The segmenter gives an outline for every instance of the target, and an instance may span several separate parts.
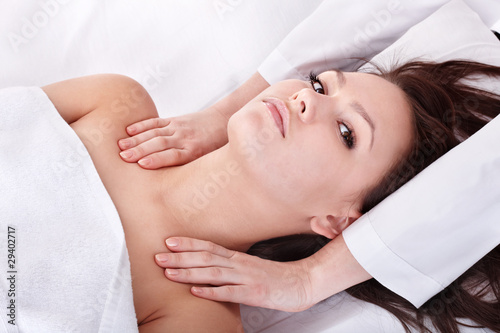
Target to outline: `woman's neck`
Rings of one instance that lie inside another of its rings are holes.
[[[291,216],[291,211],[277,208],[259,190],[259,185],[247,177],[237,161],[230,157],[228,145],[221,148],[186,165],[162,170],[158,197],[166,215],[173,220],[184,233],[178,236],[186,236],[209,240],[229,248],[243,251],[257,241],[291,234],[309,231],[306,222],[296,221],[298,216]]]

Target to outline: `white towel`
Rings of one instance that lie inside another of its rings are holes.
[[[138,332],[133,304],[130,269],[124,234],[118,214],[96,171],[90,156],[76,134],[61,117],[41,88],[11,88],[0,90],[0,305],[0,331],[11,332]]]

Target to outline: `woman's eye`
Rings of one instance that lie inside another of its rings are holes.
[[[346,124],[342,123],[339,123],[339,127],[340,133],[343,139],[346,146],[350,149],[352,149],[353,148],[355,144],[355,140],[354,133],[348,128]]]
[[[319,82],[314,82],[313,84],[313,88],[317,93],[324,94],[324,90],[320,82],[318,81]]]
[[[320,80],[319,80],[317,75],[312,72],[311,72],[309,76],[309,79],[312,87],[314,91],[320,94],[324,94],[325,92],[323,86],[323,85]]]

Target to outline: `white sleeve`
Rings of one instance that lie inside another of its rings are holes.
[[[441,158],[400,189],[354,223],[342,233],[351,252],[364,269],[383,285],[408,300],[417,307],[439,292],[500,243],[500,144],[500,117],[496,117],[480,131]]]
[[[325,0],[315,11],[293,30],[267,58],[258,69],[259,73],[271,84],[289,78],[302,78],[308,75],[311,69],[319,73],[325,70],[336,68],[344,70],[353,70],[359,61],[347,58],[362,57],[369,59],[384,49],[400,37],[412,26],[424,19],[449,0],[392,0],[388,1],[374,0],[370,1],[358,0],[351,1],[339,0]]]

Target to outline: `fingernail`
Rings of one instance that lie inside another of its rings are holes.
[[[142,166],[147,166],[151,164],[151,159],[149,158],[144,158],[138,161],[138,163]]]
[[[123,158],[128,159],[132,157],[133,156],[133,152],[129,150],[124,151],[120,152],[120,154]]]
[[[178,246],[179,244],[179,240],[175,238],[170,238],[166,240],[166,242],[167,246],[174,247]]]
[[[173,275],[171,276],[177,275],[179,274],[178,270],[172,269],[166,269],[166,271],[168,275]]]
[[[203,292],[203,290],[201,288],[197,287],[192,287],[192,292],[198,294],[202,294]]]
[[[159,254],[155,255],[155,257],[158,262],[165,263],[168,261],[168,255],[166,254]]]
[[[126,149],[130,148],[131,144],[129,140],[125,139],[123,139],[119,141],[120,146],[122,149]]]
[[[127,132],[129,132],[129,134],[132,134],[136,132],[136,128],[134,126],[130,126],[128,127],[127,128]]]

